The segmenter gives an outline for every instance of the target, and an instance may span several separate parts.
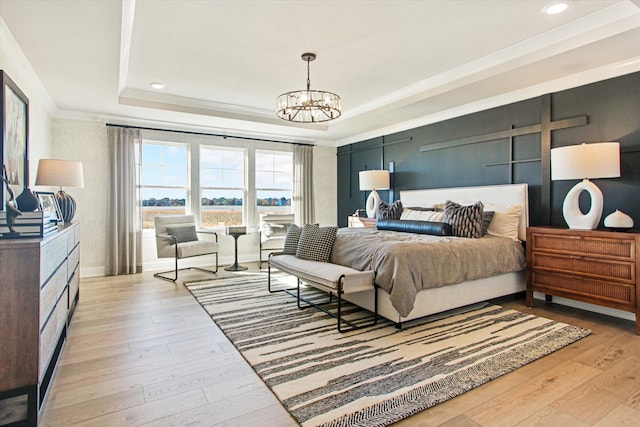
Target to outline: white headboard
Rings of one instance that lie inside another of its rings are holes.
[[[521,215],[519,227],[519,240],[526,241],[526,229],[529,223],[528,184],[512,184],[510,185],[501,185],[446,188],[400,191],[400,199],[404,207],[430,207],[438,204],[442,204],[449,200],[462,204],[468,204],[479,200],[486,204],[487,203],[510,205],[517,204],[523,204],[524,208]]]

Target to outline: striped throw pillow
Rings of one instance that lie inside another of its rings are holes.
[[[378,209],[376,213],[376,219],[400,219],[403,209],[402,204],[400,200],[393,202],[393,204],[389,204],[382,200],[380,200],[378,204]]]
[[[477,238],[482,237],[483,223],[483,203],[479,201],[472,205],[464,206],[454,202],[448,201],[445,204],[443,221],[451,225],[453,235],[458,237]]]

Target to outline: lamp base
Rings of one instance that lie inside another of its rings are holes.
[[[563,204],[563,216],[570,229],[574,229],[591,230],[597,228],[601,218],[603,209],[603,196],[601,190],[593,183],[586,178],[573,187],[567,194]],[[587,191],[591,199],[591,205],[589,210],[585,215],[581,210],[579,204],[579,199],[580,195],[583,191]]]
[[[366,201],[366,210],[368,218],[375,218],[380,198],[378,194],[374,188],[369,195]]]
[[[61,212],[63,222],[68,223],[72,220],[75,214],[76,208],[76,203],[74,199],[69,195],[60,189],[55,195],[58,204]]]

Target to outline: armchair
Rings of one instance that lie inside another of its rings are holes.
[[[267,255],[273,252],[282,250],[287,230],[287,225],[295,223],[295,218],[294,214],[261,214],[259,218],[260,241],[259,262],[259,268],[262,268],[263,254]]]
[[[178,277],[178,271],[190,269],[194,269],[215,274],[218,270],[218,250],[219,248],[217,232],[196,230],[194,215],[158,215],[154,219],[157,253],[158,258],[175,258],[175,266],[173,270],[155,273],[154,277],[169,281],[175,282]],[[216,262],[216,266],[215,271],[197,267],[178,268],[178,259],[206,255],[215,254]],[[215,241],[203,240],[198,240],[198,233],[205,233],[215,235]],[[173,273],[173,277],[167,276],[167,273]]]

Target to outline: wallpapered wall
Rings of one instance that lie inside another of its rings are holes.
[[[106,253],[105,242],[105,229],[107,210],[107,200],[106,193],[108,172],[107,139],[107,129],[103,122],[62,119],[53,119],[53,157],[57,158],[82,162],[85,182],[85,188],[65,188],[64,190],[77,201],[77,211],[73,221],[80,221],[81,255],[81,276],[103,274]]]

